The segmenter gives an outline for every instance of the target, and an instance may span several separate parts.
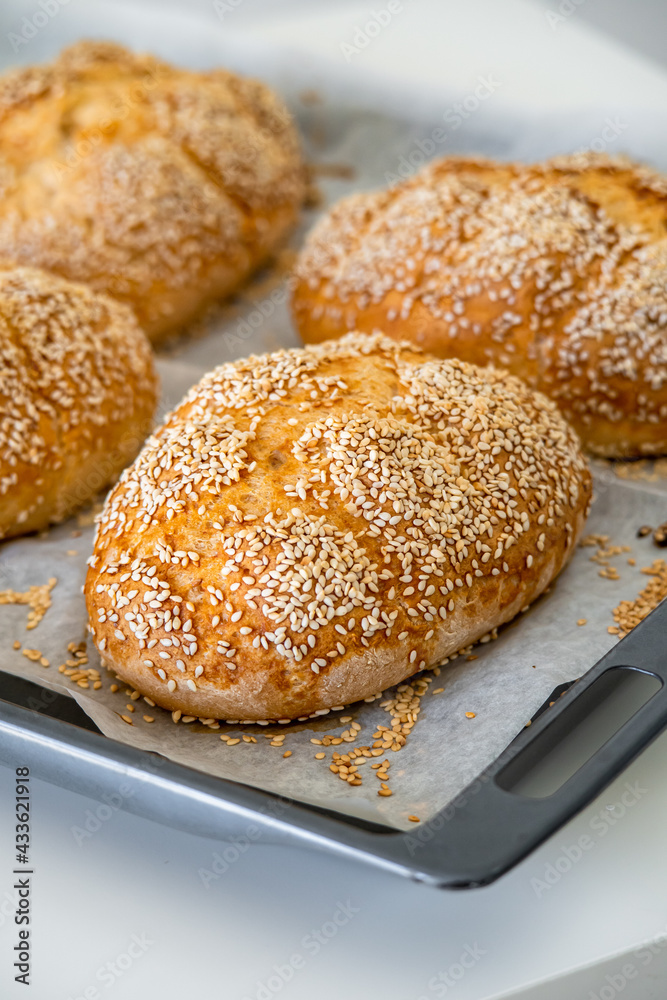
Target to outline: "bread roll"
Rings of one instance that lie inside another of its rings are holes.
[[[150,347],[130,309],[87,288],[34,269],[23,268],[0,272],[0,539],[46,528],[49,523],[62,520],[115,479],[136,454],[149,431],[156,406],[157,384]]]
[[[124,680],[163,707],[200,717],[246,721],[296,718],[367,697],[443,659],[516,615],[546,588],[573,553],[592,495],[589,473],[576,437],[552,403],[504,372],[429,357],[386,338],[353,334],[321,346],[283,351],[223,365],[204,377],[150,440],[109,496],[100,518],[85,589],[92,636],[104,659]]]
[[[306,342],[317,342],[354,329],[370,332],[378,328],[395,339],[409,339],[439,357],[459,357],[473,363],[503,366],[555,400],[591,452],[610,457],[650,456],[667,452],[667,179],[626,159],[597,155],[575,155],[531,166],[452,158],[434,162],[411,179],[379,193],[355,195],[340,202],[315,228],[298,262],[293,307],[297,326]]]
[[[304,190],[303,170],[295,128],[281,101],[263,84],[220,70],[197,72],[181,70],[148,55],[136,55],[116,44],[83,42],[65,50],[52,64],[15,70],[0,79],[0,261],[39,266],[73,280],[82,281],[131,305],[152,341],[191,320],[208,303],[230,293],[271,254],[295,222]]]

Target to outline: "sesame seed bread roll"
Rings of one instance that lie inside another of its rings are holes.
[[[35,269],[21,268],[0,272],[0,539],[46,528],[50,523],[63,520],[115,479],[136,454],[152,424],[158,389],[151,348],[130,309],[87,288]]]
[[[454,158],[435,161],[409,180],[377,193],[354,195],[338,203],[313,231],[297,265],[293,307],[296,324],[305,342],[319,342],[353,329],[369,332],[380,329],[393,338],[410,340],[436,356],[504,367],[554,399],[590,451],[608,457],[650,456],[667,452],[667,179],[624,158],[578,154],[531,166]]]
[[[105,661],[127,682],[165,708],[204,718],[248,721],[298,718],[368,697],[443,659],[516,615],[548,586],[573,553],[588,510],[592,483],[576,437],[553,404],[508,373],[430,357],[384,337],[354,334],[316,347],[288,350],[222,365],[204,377],[149,441],[109,496],[100,518],[85,589],[92,636]]]
[[[72,280],[81,281],[130,305],[153,342],[190,321],[210,302],[231,293],[274,251],[295,223],[304,192],[304,174],[295,126],[282,103],[264,84],[221,70],[190,72],[108,42],[81,42],[63,51],[53,63],[14,70],[0,79],[0,261],[39,266]]]

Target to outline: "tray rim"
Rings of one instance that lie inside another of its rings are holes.
[[[487,885],[511,869],[592,801],[667,727],[667,658],[664,654],[664,637],[667,632],[667,599],[605,655],[529,727],[525,727],[505,751],[441,811],[413,831],[368,829],[372,825],[264,790],[201,772],[150,751],[142,750],[0,698],[0,762],[15,767],[17,758],[31,767],[40,778],[100,799],[102,784],[115,792],[122,777],[138,783],[137,791],[123,798],[121,808],[179,829],[218,839],[247,835],[248,827],[255,827],[271,839],[327,851],[439,887],[470,888]],[[534,743],[604,672],[615,667],[650,673],[661,681],[661,688],[555,792],[545,799],[528,798],[501,787],[494,779],[508,764]],[[21,682],[42,690],[30,680]]]

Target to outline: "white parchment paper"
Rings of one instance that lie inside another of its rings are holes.
[[[332,752],[372,743],[376,726],[392,723],[379,703],[363,703],[319,719],[269,729],[285,736],[284,749],[269,746],[263,726],[223,727],[216,733],[198,723],[174,725],[170,714],[137,701],[132,726],[121,720],[129,700],[123,683],[116,695],[109,690],[114,678],[102,668],[103,689],[83,691],[56,670],[69,656],[66,645],[86,639],[86,616],[81,590],[94,530],[76,519],[41,536],[21,539],[0,546],[0,589],[24,590],[56,576],[53,604],[36,630],[25,632],[26,607],[0,606],[1,669],[72,695],[104,734],[195,768],[326,807],[408,829],[410,813],[428,820],[499,754],[559,683],[577,678],[617,641],[606,629],[613,624],[611,610],[620,600],[634,597],[647,581],[639,569],[661,555],[648,538],[636,539],[638,526],[667,520],[667,494],[660,484],[622,482],[607,466],[596,467],[596,497],[587,531],[611,536],[612,543],[633,549],[614,558],[620,580],[601,579],[590,548],[582,548],[548,594],[502,631],[497,640],[474,649],[475,659],[462,658],[444,668],[422,700],[420,718],[403,750],[390,753],[392,797],[380,798],[369,760],[361,769],[363,785],[351,788],[328,770]],[[420,141],[431,135],[440,117],[409,122],[393,113],[391,99],[381,111],[376,93],[369,110],[360,94],[354,107],[332,81],[318,94],[303,99],[289,83],[285,68],[277,58],[274,66],[257,66],[257,73],[282,85],[300,124],[309,161],[335,167],[317,180],[324,199],[320,210],[346,192],[383,185],[387,174],[400,173],[419,161]],[[158,363],[163,382],[161,412],[169,410],[206,370],[229,359],[299,343],[288,318],[284,277],[287,255],[275,270],[261,274],[243,294],[162,354]],[[494,156],[530,158],[581,147],[596,122],[559,124],[559,137],[551,129],[495,121],[488,110],[452,134],[436,153],[473,152]],[[339,716],[350,716],[362,726],[356,742],[326,749],[326,760],[315,761],[312,739],[348,729]],[[47,669],[12,648],[15,640],[40,651],[52,663]],[[626,148],[642,150],[642,134],[650,147],[656,135],[637,126]],[[242,731],[258,740],[227,747],[218,736],[224,731],[237,737]],[[318,212],[310,210],[291,244],[296,249]],[[100,666],[97,654],[89,643],[89,666]],[[142,721],[144,712],[155,718],[151,724]]]

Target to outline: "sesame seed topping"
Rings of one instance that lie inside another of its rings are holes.
[[[117,473],[134,454],[151,418],[157,391],[149,346],[129,311],[83,287],[28,267],[0,271],[0,396],[3,402],[0,423],[0,509],[12,512],[9,520],[0,515],[0,538],[45,527],[50,521],[61,521]],[[80,479],[82,463],[95,487]],[[74,455],[65,459],[63,441],[69,441]],[[21,509],[18,517],[13,511],[15,505]],[[7,504],[10,494],[16,502]]]
[[[581,517],[591,492],[588,471],[575,437],[552,404],[509,375],[455,361],[439,361],[383,337],[352,334],[328,345],[278,352],[220,366],[202,379],[150,440],[111,493],[100,516],[87,586],[89,605],[106,620],[95,624],[95,642],[108,638],[107,658],[119,673],[130,648],[158,649],[166,664],[175,663],[189,690],[230,700],[220,718],[289,717],[329,711],[320,701],[323,677],[379,654],[400,659],[407,676],[448,653],[451,615],[463,614],[478,585],[498,587],[494,576],[521,573],[530,546],[536,568],[552,567],[551,544],[576,544],[561,527]],[[198,560],[190,560],[193,521],[203,496],[207,497],[207,519],[196,521]],[[273,683],[286,701],[274,715],[260,702]],[[284,427],[294,412],[299,431],[278,445],[269,428]],[[256,707],[235,700],[241,683],[258,691]],[[120,605],[126,617],[122,644],[109,621]],[[306,497],[285,498],[284,484],[301,488]],[[323,407],[334,385],[339,391],[333,406]],[[356,696],[375,698],[375,682]],[[548,542],[542,555],[535,542],[542,536]]]
[[[4,259],[40,267],[91,286],[132,304],[142,327],[153,335],[187,321],[216,286],[224,293],[259,263],[293,222],[305,189],[297,133],[282,102],[264,84],[221,70],[193,73],[110,42],[80,42],[66,49],[50,64],[17,69],[0,78],[0,173],[3,179],[3,202],[0,208],[0,241]],[[210,271],[224,261],[225,277],[212,287]],[[25,203],[33,203],[35,211],[23,211]]]
[[[294,312],[307,339],[340,334],[351,328],[371,332],[382,326],[398,338],[406,327],[419,332],[422,344],[442,356],[476,359],[511,370],[554,399],[591,449],[610,456],[661,454],[666,450],[667,328],[667,178],[626,158],[595,154],[576,154],[533,165],[458,158],[435,160],[412,177],[387,190],[353,195],[336,204],[312,231],[298,261]]]

